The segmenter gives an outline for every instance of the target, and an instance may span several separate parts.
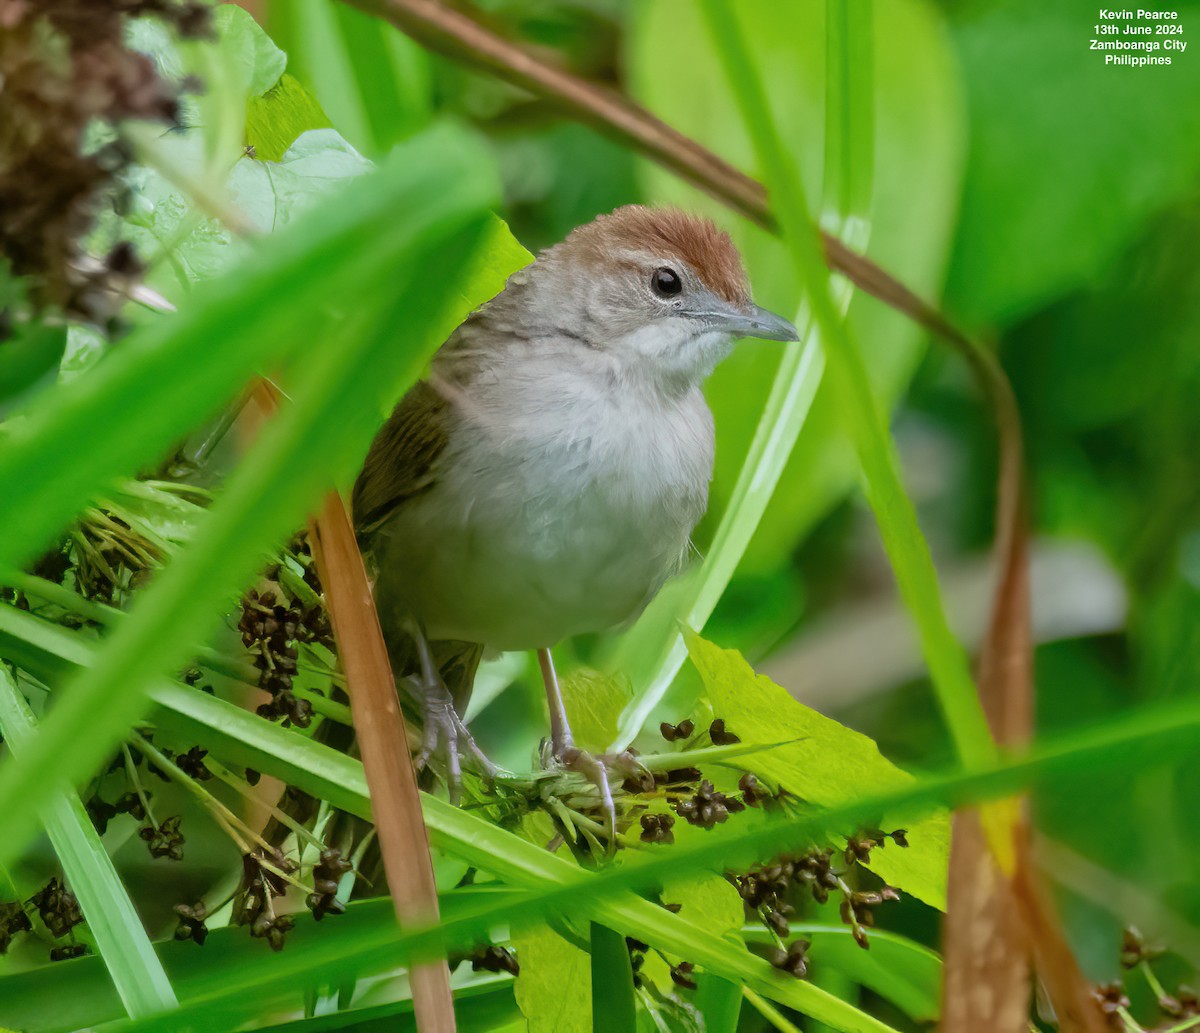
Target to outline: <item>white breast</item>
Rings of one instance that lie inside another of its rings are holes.
[[[713,458],[712,418],[698,388],[674,400],[623,389],[612,383],[597,391],[595,377],[546,376],[544,371],[531,371],[528,377],[510,377],[503,387],[474,384],[469,396],[451,398],[463,419],[439,465],[437,486],[402,507],[381,544],[379,559],[405,599],[380,600],[382,608],[407,607],[423,621],[431,638],[476,641],[495,649],[515,650],[548,646],[570,635],[606,629],[633,618],[685,557],[691,530],[704,511]]]

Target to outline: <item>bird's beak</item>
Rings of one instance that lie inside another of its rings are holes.
[[[792,342],[799,340],[798,332],[791,322],[765,309],[752,304],[740,311],[728,310],[713,314],[712,321],[714,328],[727,332],[733,337]]]

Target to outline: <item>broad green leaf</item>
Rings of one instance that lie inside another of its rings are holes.
[[[740,737],[743,743],[767,747],[756,753],[740,756],[734,763],[823,808],[912,784],[914,778],[884,758],[872,740],[801,704],[785,690],[763,675],[757,675],[737,651],[722,649],[689,632],[687,639],[689,652],[715,714],[725,720],[727,729]],[[950,828],[948,815],[941,812],[908,827],[910,846],[906,849],[891,845],[873,850],[869,866],[888,882],[936,907],[944,909]],[[885,832],[903,825],[903,819],[885,814],[878,817]]]
[[[216,8],[214,19],[220,48],[230,55],[232,65],[238,74],[240,88],[252,96],[261,96],[277,84],[287,65],[287,57],[272,41],[248,12],[235,4],[222,4]]]
[[[681,905],[679,913],[695,924],[704,928],[717,935],[722,935],[742,927],[745,914],[744,906],[736,888],[721,875],[707,874],[696,876],[676,876],[664,881],[661,898],[664,902]]]
[[[430,57],[419,45],[382,20],[342,4],[312,3],[276,6],[268,11],[270,32],[287,48],[292,73],[311,91],[347,138],[372,157],[386,152],[389,147],[427,124],[432,114],[432,69]]]
[[[145,1017],[177,1006],[176,995],[153,949],[136,910],[77,793],[64,782],[56,782],[50,787],[41,819],[70,888],[76,896],[98,950],[129,1017]],[[23,756],[36,738],[37,721],[7,668],[0,663],[0,734],[13,757]]]
[[[531,1033],[589,1033],[592,1028],[592,1000],[591,959],[588,953],[564,938],[547,926],[541,925],[515,931],[512,939],[520,967],[514,990],[518,1005],[525,1016]]]
[[[257,159],[265,161],[280,161],[293,142],[305,131],[332,127],[330,121],[318,103],[292,75],[284,74],[274,87],[261,96],[251,96],[247,106],[245,133],[247,145],[255,148]]]
[[[604,752],[616,736],[620,716],[631,696],[630,685],[618,676],[606,675],[590,669],[576,669],[562,679],[561,688],[566,709],[576,743],[583,748],[595,752]]]

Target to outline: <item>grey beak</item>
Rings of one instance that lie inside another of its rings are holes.
[[[715,315],[713,319],[714,325],[736,337],[790,342],[799,341],[798,331],[791,322],[769,311],[751,304],[745,312],[726,311]]]

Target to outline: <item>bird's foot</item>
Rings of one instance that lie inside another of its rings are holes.
[[[633,775],[646,771],[629,750],[614,754],[593,754],[574,745],[573,741],[568,739],[561,743],[552,744],[551,759],[564,770],[579,773],[595,786],[600,796],[600,807],[603,815],[607,842],[611,850],[615,848],[617,829],[617,815],[612,790],[612,779],[620,782]]]
[[[498,768],[479,748],[456,709],[450,693],[439,678],[435,684],[421,684],[416,694],[420,697],[423,720],[422,747],[413,763],[418,773],[429,766],[444,767],[451,804],[458,804],[462,788],[462,767],[465,759],[491,786],[499,772]]]

